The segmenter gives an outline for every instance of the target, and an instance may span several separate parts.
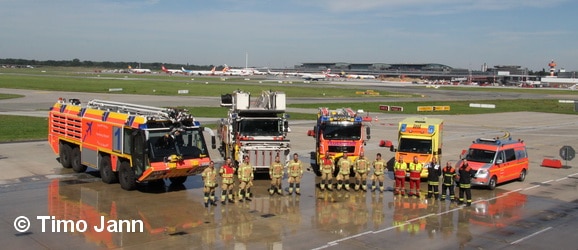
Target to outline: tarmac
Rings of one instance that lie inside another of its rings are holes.
[[[561,249],[575,249],[574,230],[578,223],[578,172],[572,161],[563,161],[564,167],[559,169],[540,167],[543,158],[558,158],[560,148],[565,145],[576,147],[578,129],[576,116],[530,112],[516,112],[478,115],[448,115],[428,113],[427,117],[444,118],[444,138],[442,162],[458,160],[462,150],[467,148],[475,138],[504,136],[507,132],[515,139],[523,139],[528,146],[530,168],[525,182],[514,181],[500,185],[494,190],[473,188],[473,207],[463,207],[449,202],[423,198],[427,186],[422,182],[422,198],[395,197],[392,192],[393,176],[389,173],[385,183],[388,191],[381,193],[343,191],[321,192],[316,185],[320,179],[308,170],[303,177],[301,195],[270,196],[267,192],[269,181],[262,175],[255,183],[253,200],[249,202],[203,207],[201,176],[190,177],[182,186],[143,184],[134,192],[123,191],[118,184],[103,184],[96,169],[89,169],[85,174],[62,168],[46,141],[0,144],[0,224],[0,240],[6,249],[69,248],[97,249],[106,248],[141,249],[145,248],[232,249],[394,249],[440,248],[489,249],[503,248],[524,249],[546,249],[555,244]],[[387,161],[394,153],[377,146],[382,139],[396,140],[397,122],[408,116],[392,113],[372,114],[371,137],[365,147],[367,157],[372,160],[379,151]],[[19,111],[37,112],[41,107],[50,107],[57,96],[68,93],[0,89],[1,93],[18,92],[28,95],[23,99],[0,100],[0,111],[14,111],[12,107],[19,107]],[[314,140],[305,133],[313,127],[314,121],[291,121],[289,137],[293,153],[297,153],[307,167]],[[106,98],[130,102],[134,100],[143,101],[143,96],[132,96],[79,93],[81,99]],[[152,106],[190,101],[190,97],[155,97]],[[30,228],[24,232],[17,231],[17,218],[28,217]],[[98,232],[101,221],[121,225]],[[223,160],[215,150],[210,153],[219,167]],[[74,222],[75,233],[63,228],[67,221]],[[205,103],[218,103],[219,99],[210,97],[199,100]],[[282,186],[287,187],[286,176]]]

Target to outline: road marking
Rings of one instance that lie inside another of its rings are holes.
[[[562,177],[564,178],[560,178],[555,181],[558,182],[569,178],[567,177]]]
[[[526,188],[522,189],[525,191],[536,188],[542,186],[540,185],[536,185]]]
[[[578,175],[578,173],[573,173],[575,174],[568,175],[568,177],[572,177],[573,176]]]
[[[546,231],[552,229],[552,227],[547,227],[549,228],[546,228],[534,233],[522,238],[511,243],[509,244],[516,244],[520,242],[536,235]]]
[[[542,184],[546,184],[555,180],[549,180],[547,181],[541,182]]]

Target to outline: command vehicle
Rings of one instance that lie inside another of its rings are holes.
[[[395,152],[395,162],[400,158],[398,157],[403,157],[404,161],[408,163],[412,162],[414,157],[417,157],[419,162],[425,165],[432,161],[432,157],[437,157],[438,163],[442,163],[443,129],[443,119],[436,118],[416,117],[408,117],[399,122],[398,129],[398,145],[396,149],[391,141],[380,141],[380,147],[389,147],[392,152]],[[421,173],[421,178],[427,178],[428,172],[426,168],[424,168]]]
[[[315,152],[311,152],[310,157],[311,166],[314,172],[319,176],[321,175],[320,168],[321,163],[324,158],[326,153],[328,153],[336,166],[335,175],[338,171],[337,161],[343,157],[343,153],[347,153],[348,159],[353,162],[358,158],[361,152],[364,152],[364,147],[366,143],[370,138],[370,128],[366,123],[371,121],[371,117],[363,115],[362,111],[354,111],[350,108],[343,108],[332,110],[325,107],[319,108],[317,121],[313,129],[307,132],[308,136],[314,137],[315,141]]]
[[[462,158],[467,160],[470,167],[478,172],[472,180],[472,185],[485,186],[492,190],[499,184],[509,181],[514,180],[524,181],[529,167],[529,161],[526,146],[523,140],[514,140],[510,137],[505,139],[501,138],[491,139],[479,138],[474,141],[466,152],[466,149],[462,153]],[[459,161],[456,166],[461,166],[461,161]]]
[[[59,160],[63,167],[72,169],[76,172],[84,172],[88,166],[98,169],[103,182],[108,183],[120,182],[121,187],[126,190],[135,189],[138,182],[158,180],[169,178],[173,184],[183,184],[188,176],[200,173],[208,166],[210,161],[209,152],[204,139],[203,131],[208,131],[212,136],[213,148],[215,148],[215,137],[211,130],[203,127],[187,111],[170,108],[161,108],[103,100],[92,100],[83,106],[78,99],[72,99],[68,102],[61,98],[49,109],[48,140],[54,152],[59,155]]]
[[[283,162],[289,160],[290,145],[290,141],[287,137],[289,127],[288,120],[288,116],[285,112],[286,104],[286,97],[284,92],[263,91],[259,97],[252,100],[249,92],[238,90],[232,93],[221,96],[221,106],[230,108],[227,117],[220,120],[217,133],[220,142],[219,151],[223,157],[230,157],[237,166],[242,160],[245,155],[249,156],[250,162],[254,167],[256,172],[264,172],[268,173],[270,165],[278,154]]]

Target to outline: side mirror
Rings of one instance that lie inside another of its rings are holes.
[[[215,136],[212,136],[211,139],[211,145],[212,149],[216,149],[216,140]]]
[[[315,136],[315,134],[314,130],[308,130],[307,132],[307,136],[313,136],[311,137]]]
[[[367,139],[369,140],[371,138],[370,127],[366,127],[366,131]]]
[[[467,150],[464,149],[464,151],[463,149],[460,155],[460,159],[466,159],[467,155]]]
[[[438,148],[437,154],[440,155],[442,154],[442,149],[440,148]]]
[[[502,159],[498,159],[496,162],[496,164],[500,164],[504,162],[503,161]]]

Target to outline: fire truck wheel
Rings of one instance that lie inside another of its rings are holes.
[[[169,178],[171,182],[171,184],[176,185],[181,185],[186,182],[187,178],[187,176],[182,176],[178,177],[171,177]]]
[[[86,171],[87,167],[87,166],[81,164],[81,152],[79,148],[80,147],[74,147],[72,150],[71,157],[71,161],[72,169],[77,173],[81,173]]]
[[[120,165],[119,170],[119,181],[122,188],[126,190],[134,190],[136,187],[136,176],[134,171],[130,165],[130,163],[126,161],[122,161]]]
[[[496,176],[493,176],[490,180],[488,184],[488,189],[493,190],[495,189],[497,184],[497,180]]]
[[[60,143],[59,156],[59,160],[61,164],[64,168],[71,168],[72,166],[71,157],[71,153],[72,149],[70,145],[65,143]]]
[[[99,167],[101,178],[103,182],[109,184],[118,182],[118,176],[112,170],[111,162],[110,161],[110,157],[107,155],[102,155],[101,154],[99,163],[100,161]]]

